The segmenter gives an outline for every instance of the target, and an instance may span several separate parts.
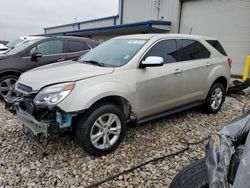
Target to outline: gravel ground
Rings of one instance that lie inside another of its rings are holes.
[[[4,110],[4,105],[0,102],[0,187],[51,187],[55,186],[64,187],[84,187],[119,172],[150,159],[179,150],[186,146],[179,142],[179,138],[184,138],[191,142],[199,140],[215,133],[222,128],[224,124],[241,115],[244,104],[232,97],[227,97],[221,111],[215,115],[210,115],[202,113],[200,109],[195,109],[173,115],[147,124],[134,127],[129,129],[126,137],[119,148],[114,153],[98,158],[90,157],[79,148],[75,146],[73,142],[69,140],[51,144],[44,148],[36,144],[23,135],[20,125],[15,117]],[[99,187],[168,187],[172,179],[181,169],[192,161],[201,158],[205,156],[205,149],[206,142],[195,146],[191,146],[190,150],[178,155],[140,168],[131,173],[119,177],[103,184]],[[250,94],[246,96],[236,96],[247,105],[246,108],[250,109]]]

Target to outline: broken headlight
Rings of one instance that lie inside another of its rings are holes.
[[[74,89],[75,83],[71,82],[70,83],[66,83],[49,86],[42,89],[36,96],[34,100],[34,103],[39,106],[54,106],[56,105],[68,96],[73,89]]]

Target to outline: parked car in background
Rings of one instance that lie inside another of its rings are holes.
[[[200,105],[209,113],[217,113],[224,101],[230,78],[230,59],[208,43],[206,37],[189,35],[167,34],[143,34],[115,38],[103,43],[83,56],[77,61],[71,61],[40,67],[22,74],[14,90],[22,95],[7,101],[6,107],[16,112],[19,119],[22,123],[24,132],[39,142],[43,142],[54,137],[65,133],[72,132],[77,143],[87,152],[92,155],[99,156],[112,152],[120,143],[126,133],[127,122],[135,120],[139,123],[145,122]]]
[[[0,54],[2,54],[8,51],[8,47],[3,44],[0,44]]]
[[[4,40],[0,40],[0,43],[6,46],[6,45],[9,41]]]
[[[83,54],[87,52],[98,45],[98,42],[94,41],[90,39],[77,37],[40,37],[27,40],[21,44],[16,45],[13,49],[4,54],[0,55],[0,97],[12,97],[14,93],[13,92],[13,87],[21,73],[34,68],[52,63],[68,60],[76,59]]]

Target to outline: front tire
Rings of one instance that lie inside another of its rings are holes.
[[[205,102],[204,105],[205,111],[208,113],[215,114],[220,110],[222,105],[225,100],[226,92],[224,86],[220,83],[214,83],[210,89]]]
[[[208,179],[206,166],[205,161],[205,159],[200,159],[202,160],[197,160],[197,161],[191,164],[186,167],[180,172],[176,175],[170,185],[170,188],[209,188],[209,183]]]
[[[125,135],[126,129],[127,127],[124,114],[122,112],[117,106],[110,104],[101,104],[95,106],[91,108],[78,119],[75,129],[75,135],[77,144],[89,154],[95,156],[100,156],[105,155],[112,152],[118,147]]]
[[[5,76],[4,75],[1,79],[0,77],[0,99],[4,99],[6,97],[11,98],[15,96],[14,87],[14,86],[18,79],[18,77],[14,75],[9,75]]]

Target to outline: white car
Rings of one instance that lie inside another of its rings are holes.
[[[0,54],[2,54],[8,51],[8,47],[3,44],[0,44]]]

